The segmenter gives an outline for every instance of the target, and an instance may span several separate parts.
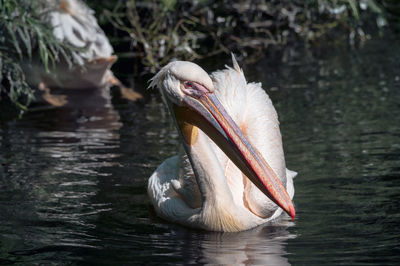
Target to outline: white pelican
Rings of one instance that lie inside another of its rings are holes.
[[[169,158],[160,165],[151,176],[148,183],[148,193],[157,215],[169,221],[190,227],[213,231],[235,232],[249,229],[278,217],[282,213],[282,209],[294,219],[295,211],[291,201],[294,191],[292,179],[297,173],[286,169],[277,114],[268,96],[258,83],[247,83],[241,69],[232,54],[233,67],[212,73],[210,77],[202,68],[192,62],[178,61],[172,62],[165,66],[152,78],[150,87],[158,87],[178,129],[186,154]]]
[[[107,37],[98,24],[93,11],[82,0],[45,0],[46,6],[41,15],[42,20],[50,24],[53,30],[53,35],[58,40],[78,49],[72,53],[75,64],[72,69],[64,59],[58,62],[55,70],[50,68],[51,73],[47,73],[42,67],[33,66],[27,70],[30,83],[38,86],[40,90],[44,91],[43,98],[52,105],[59,106],[65,105],[67,102],[66,96],[62,95],[54,95],[50,94],[50,88],[82,89],[107,88],[112,85],[118,86],[123,97],[133,101],[142,97],[140,94],[124,86],[114,75],[110,68],[116,62],[117,58]]]

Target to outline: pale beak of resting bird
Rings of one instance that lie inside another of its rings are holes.
[[[173,105],[173,110],[179,126],[181,129],[186,143],[190,144],[192,136],[189,134],[185,134],[184,129],[193,126],[199,128],[211,138],[238,168],[267,196],[287,213],[294,221],[295,215],[295,210],[291,200],[285,188],[273,170],[265,160],[258,150],[254,148],[224,108],[214,93],[207,89],[202,85],[196,82],[185,81],[181,85],[181,89],[184,94],[183,102],[183,106]]]

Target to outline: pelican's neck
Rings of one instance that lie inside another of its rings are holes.
[[[244,209],[234,204],[233,196],[226,179],[223,168],[214,150],[213,141],[199,128],[186,122],[182,117],[176,118],[182,115],[178,107],[167,101],[168,107],[172,114],[182,142],[191,164],[200,192],[202,200],[202,207],[199,213],[193,219],[198,221],[198,226],[206,230],[221,231],[239,231],[246,227],[243,220],[244,214]]]
[[[174,108],[172,103],[168,101],[167,104],[170,111],[173,115],[174,123],[179,133],[182,142],[189,159],[195,175],[198,186],[202,196],[203,208],[207,205],[219,206],[233,202],[232,201],[232,194],[226,181],[223,169],[211,145],[212,141],[202,130],[195,126],[182,121],[178,121],[177,118],[180,114],[178,109]]]
[[[225,231],[239,231],[246,227],[245,223],[243,219],[245,216],[241,207],[235,205],[232,193],[227,182],[223,169],[211,145],[212,140],[198,128],[198,134],[196,142],[192,145],[184,144],[187,153],[191,163],[202,197],[203,204],[199,217],[206,230]]]
[[[202,130],[195,126],[182,121],[178,121],[177,118],[180,114],[178,109],[174,108],[172,103],[168,101],[167,104],[170,111],[173,115],[175,125],[179,133],[180,137],[193,169],[199,189],[201,193],[204,207],[204,204],[216,204],[220,205],[224,202],[217,202],[219,201],[227,199],[227,202],[232,202],[232,195],[225,178],[223,169],[211,145],[212,141]]]
[[[211,205],[214,207],[226,207],[226,205],[231,205],[233,201],[233,197],[226,180],[223,169],[211,145],[212,140],[209,139],[207,135],[197,128],[198,132],[196,141],[190,145],[184,142],[184,145],[196,177],[202,197],[203,203],[203,208],[208,207],[205,205]]]

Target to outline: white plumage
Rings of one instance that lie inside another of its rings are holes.
[[[80,0],[47,0],[49,7],[49,11],[45,13],[45,18],[53,27],[53,34],[60,41],[68,43],[77,48],[86,48],[76,54],[79,64],[83,65],[87,62],[99,58],[106,58],[112,56],[114,52],[112,47],[103,31],[98,24],[94,15],[94,11],[87,6]]]
[[[239,169],[206,133],[199,129],[194,142],[187,141],[182,127],[178,126],[187,153],[169,158],[160,165],[149,179],[148,188],[148,193],[157,214],[164,219],[187,226],[215,231],[239,231],[249,229],[278,217],[283,212],[280,208],[243,174]],[[252,145],[256,148],[285,187],[289,196],[293,197],[294,191],[292,178],[297,174],[286,169],[277,114],[268,96],[262,88],[260,83],[247,83],[242,71],[233,56],[233,63],[234,67],[212,73],[209,77],[205,77],[205,71],[196,65],[188,62],[173,62],[163,68],[153,79],[151,85],[159,88],[173,114],[174,106],[183,102],[185,82],[190,82],[206,88],[212,86],[209,90],[209,94],[215,94],[227,112]],[[181,125],[179,119],[175,117],[175,124]]]

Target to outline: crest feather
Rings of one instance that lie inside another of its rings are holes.
[[[231,53],[233,66],[234,70],[236,70],[239,74],[241,71],[241,69],[235,57],[234,53]]]

